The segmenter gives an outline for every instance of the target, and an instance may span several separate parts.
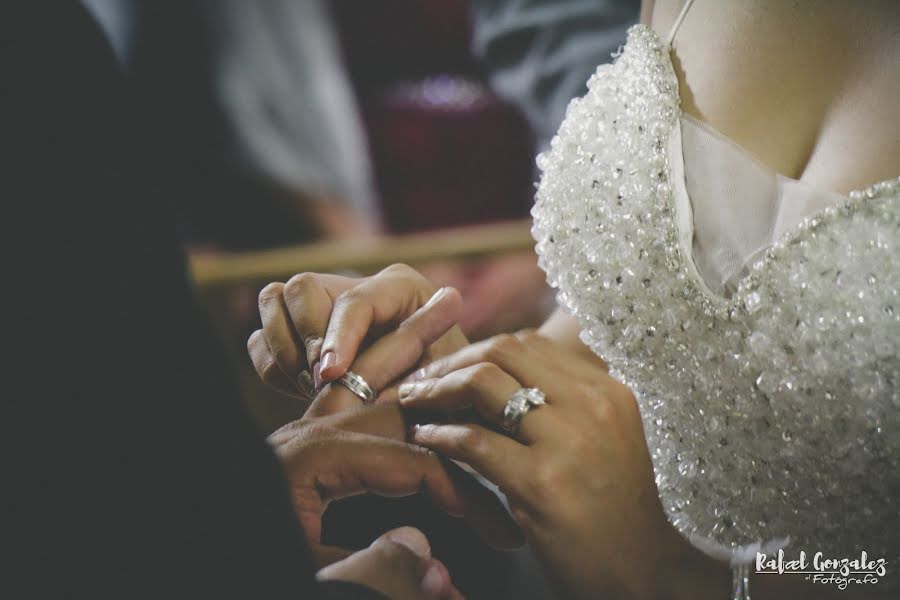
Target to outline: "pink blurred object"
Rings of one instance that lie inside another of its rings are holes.
[[[498,98],[485,86],[479,65],[470,52],[471,27],[467,4],[464,0],[385,0],[376,4],[335,0],[333,4],[343,43],[347,67],[355,86],[368,132],[371,158],[385,223],[389,231],[402,232],[525,217],[533,199],[533,138],[527,122],[512,105]]]
[[[532,140],[524,119],[510,106],[497,99],[483,84],[458,76],[433,76],[417,83],[398,85],[386,93],[381,103],[371,108],[368,115],[371,153],[381,197],[384,219],[391,231],[402,232],[524,217],[530,207],[532,190]]]

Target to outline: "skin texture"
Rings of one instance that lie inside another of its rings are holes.
[[[723,0],[715,2],[695,0],[678,30],[673,45],[673,61],[679,80],[683,110],[724,134],[777,172],[842,194],[900,174],[900,114],[897,110],[897,92],[900,86],[900,7],[893,0],[874,0],[850,4],[840,0]],[[642,21],[666,38],[684,0],[657,0],[643,3]]]

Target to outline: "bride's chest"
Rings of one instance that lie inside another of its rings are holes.
[[[880,461],[896,465],[900,443],[900,268],[900,195],[897,180],[886,182],[815,215],[769,249],[728,300],[709,294],[693,266],[683,223],[691,214],[678,208],[672,191],[681,175],[669,159],[669,140],[679,115],[676,81],[660,47],[639,37],[614,66],[601,67],[587,96],[572,105],[551,151],[538,160],[544,172],[534,212],[538,254],[561,303],[583,326],[582,338],[639,397],[656,464],[670,464],[673,477],[714,468],[713,480],[728,471],[771,476],[773,460],[782,465],[811,464],[825,456],[843,460],[841,468],[853,473]],[[839,479],[806,481],[824,490]],[[785,487],[803,481],[783,473]]]

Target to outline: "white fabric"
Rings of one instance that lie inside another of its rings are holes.
[[[693,215],[693,258],[702,279],[714,294],[729,296],[734,292],[741,277],[746,274],[760,252],[812,214],[843,199],[840,195],[776,173],[762,164],[746,151],[707,125],[689,116],[681,116],[681,158],[683,162],[685,189],[676,184],[674,193],[687,195]],[[670,156],[676,164],[679,157],[671,155],[678,149],[670,148]]]
[[[216,0],[202,4],[210,23],[213,42],[215,83],[227,117],[235,133],[235,142],[249,167],[281,183],[311,192],[334,193],[360,214],[376,220],[378,214],[365,135],[353,91],[342,64],[338,37],[325,0],[248,2],[244,0]]]

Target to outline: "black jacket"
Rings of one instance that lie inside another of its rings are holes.
[[[165,149],[143,125],[106,41],[78,3],[67,0],[0,2],[0,220],[3,262],[2,353],[2,509],[0,598],[369,598],[378,596],[356,586],[319,586],[276,459],[247,416],[220,352],[205,329],[189,288],[168,201],[180,182],[171,180]]]

